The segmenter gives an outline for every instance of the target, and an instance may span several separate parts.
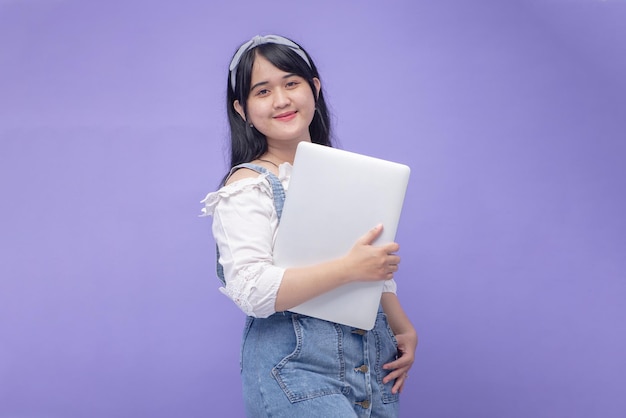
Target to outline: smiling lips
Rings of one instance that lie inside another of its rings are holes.
[[[294,111],[289,111],[291,112],[287,112],[274,116],[274,119],[285,122],[292,120],[296,116],[296,112]]]

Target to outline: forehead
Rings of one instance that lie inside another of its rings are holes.
[[[266,58],[260,54],[256,54],[254,62],[252,66],[251,85],[254,85],[260,82],[270,82],[276,79],[281,79],[289,73],[281,70],[275,66]]]

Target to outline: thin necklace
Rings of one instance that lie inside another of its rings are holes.
[[[261,161],[269,163],[273,165],[277,168],[278,168],[278,165],[277,165],[273,162],[269,160],[263,159],[259,159],[259,161]]]

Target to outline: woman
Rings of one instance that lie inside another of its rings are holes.
[[[397,299],[393,275],[399,269],[398,243],[376,246],[370,245],[381,233],[383,227],[377,226],[363,235],[345,256],[319,265],[284,269],[273,265],[272,250],[297,145],[301,140],[331,146],[329,117],[318,72],[310,56],[297,44],[281,35],[255,36],[241,46],[233,57],[229,68],[227,106],[231,131],[231,169],[224,179],[222,188],[204,198],[204,214],[213,216],[213,233],[218,249],[218,274],[226,286],[220,289],[248,315],[243,338],[241,364],[246,411],[249,417],[354,417],[358,416],[393,417],[398,416],[398,398],[414,360],[418,336]],[[385,280],[380,310],[374,328],[366,331],[294,313],[288,310],[307,300],[349,282]]]

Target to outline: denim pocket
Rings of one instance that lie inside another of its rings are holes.
[[[288,398],[292,403],[321,396],[348,392],[349,388],[345,382],[345,363],[342,350],[342,331],[340,325],[310,317],[294,314],[292,320],[296,341],[295,349],[278,363],[272,370],[272,374]]]
[[[382,392],[383,403],[390,403],[399,401],[399,394],[393,394],[391,390],[395,381],[395,379],[383,385],[383,378],[392,371],[383,369],[383,365],[396,359],[398,355],[398,344],[394,334],[389,325],[385,313],[379,312],[379,317],[376,325],[372,332],[376,340],[376,362],[375,366],[376,378]]]

